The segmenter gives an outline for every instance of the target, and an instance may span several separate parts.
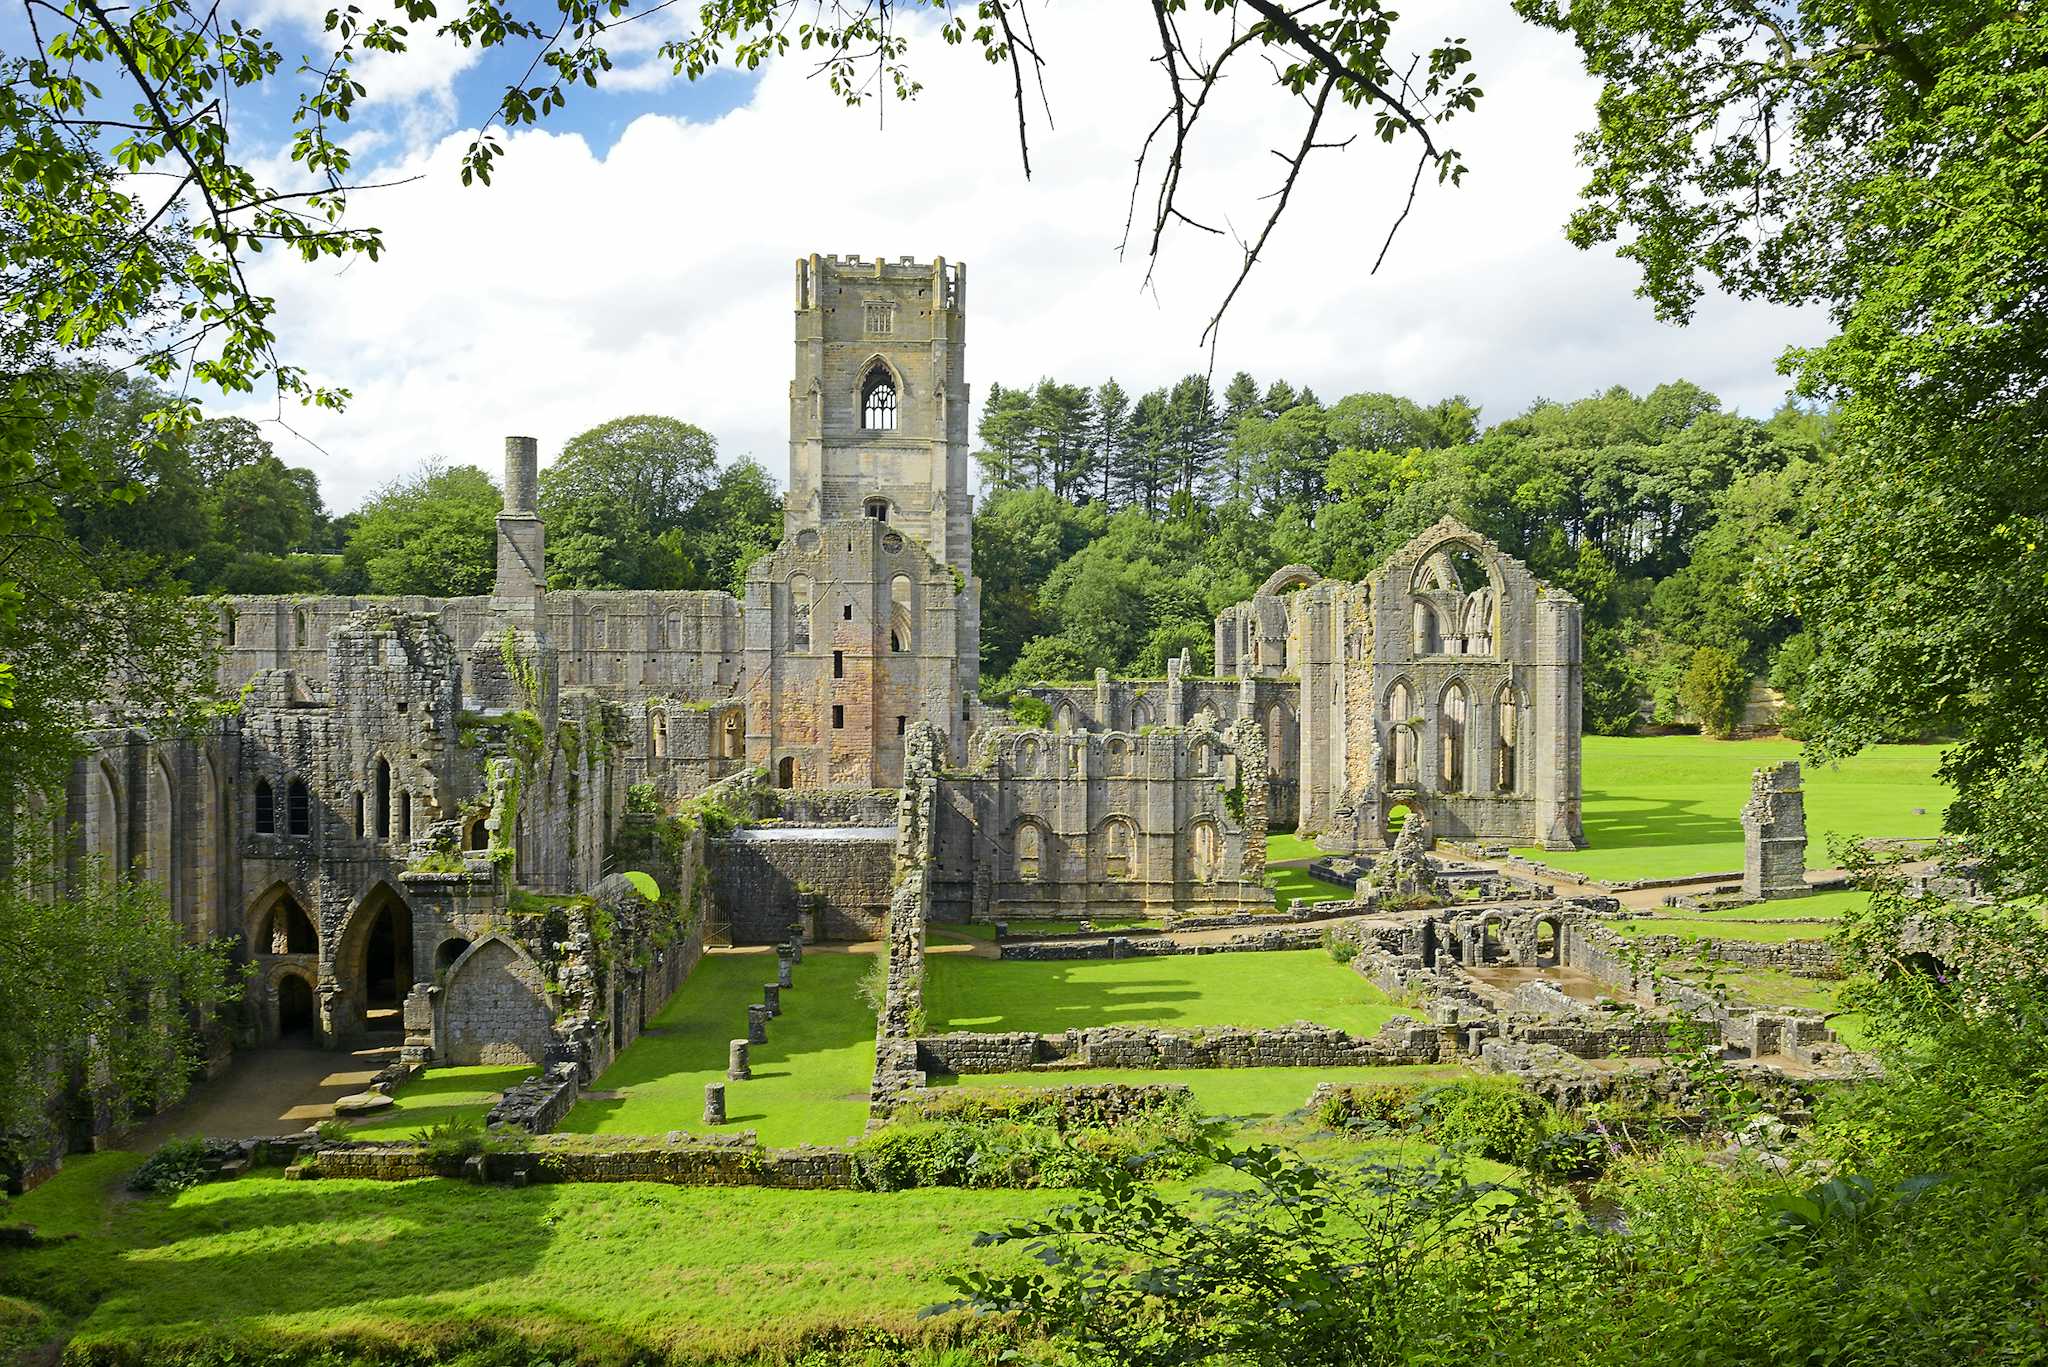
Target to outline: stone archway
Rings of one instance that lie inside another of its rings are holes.
[[[412,909],[399,892],[386,882],[379,881],[357,902],[347,921],[330,962],[336,991],[333,1030],[336,1035],[402,1029],[402,1006],[415,981]]]
[[[318,1032],[318,1014],[313,984],[303,973],[289,972],[277,979],[275,995],[275,1036],[280,1042]]]

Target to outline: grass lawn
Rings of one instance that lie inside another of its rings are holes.
[[[1353,897],[1353,891],[1310,876],[1304,869],[1274,869],[1267,872],[1265,885],[1274,891],[1276,907],[1279,911],[1286,911],[1294,901],[1316,901],[1334,899],[1348,901]]]
[[[1470,1076],[1466,1070],[1453,1066],[1418,1066],[1317,1069],[1278,1067],[1227,1069],[1162,1069],[1140,1070],[1093,1069],[1049,1072],[1026,1072],[932,1079],[934,1085],[973,1089],[996,1088],[1035,1088],[1104,1083],[1145,1084],[1186,1084],[1207,1114],[1257,1121],[1285,1115],[1302,1107],[1317,1084],[1424,1083]]]
[[[1673,913],[1704,920],[1736,919],[1750,921],[1820,919],[1834,920],[1865,905],[1869,895],[1865,890],[1852,888],[1815,894],[1806,897],[1770,901],[1721,910]]]
[[[1728,919],[1660,919],[1651,920],[1618,920],[1605,923],[1625,936],[1677,935],[1768,943],[1782,943],[1794,940],[1824,939],[1834,934],[1836,929],[1833,925],[1782,921],[1751,922]]]
[[[1046,962],[980,959],[956,954],[928,958],[925,1000],[931,1030],[1060,1032],[1070,1028],[1110,1025],[1275,1027],[1303,1019],[1368,1036],[1401,1010],[1391,999],[1321,949],[1312,950]]]
[[[1554,867],[1612,881],[1737,870],[1742,866],[1742,833],[1739,818],[1754,768],[1801,756],[1799,743],[1780,739],[1720,741],[1694,736],[1588,737],[1583,740],[1583,825],[1590,848],[1574,852],[1519,851]],[[1809,868],[1831,867],[1828,836],[1931,836],[1938,833],[1940,816],[1952,793],[1932,777],[1942,752],[1935,746],[1880,745],[1834,768],[1804,766]]]
[[[0,1262],[0,1293],[24,1297],[80,1322],[72,1352],[111,1342],[151,1344],[121,1361],[174,1362],[179,1348],[245,1338],[273,1347],[324,1339],[336,1362],[363,1359],[348,1340],[448,1350],[406,1359],[446,1361],[493,1338],[519,1338],[532,1346],[518,1361],[637,1361],[653,1353],[721,1363],[746,1352],[791,1349],[808,1334],[873,1327],[919,1337],[921,1308],[951,1298],[942,1276],[960,1267],[1021,1265],[1022,1253],[973,1248],[973,1235],[1072,1199],[1067,1193],[950,1190],[868,1193],[672,1187],[638,1182],[485,1189],[450,1180],[288,1182],[270,1175],[204,1185],[175,1196],[122,1199],[115,1192],[140,1155],[104,1154],[72,1159],[55,1179],[0,1211],[75,1241],[9,1253]],[[288,1349],[263,1361],[301,1360]]]
[[[395,1092],[393,1109],[350,1126],[350,1139],[410,1139],[419,1129],[456,1119],[473,1118],[480,1123],[504,1090],[539,1073],[528,1065],[504,1066],[431,1067]]]
[[[1319,858],[1323,853],[1312,840],[1304,838],[1292,832],[1281,832],[1268,835],[1266,841],[1266,854],[1269,863],[1281,861]]]
[[[857,989],[872,960],[868,955],[810,952],[795,969],[795,986],[782,994],[783,1014],[768,1024],[768,1043],[751,1049],[752,1080],[726,1083],[727,1126],[702,1125],[704,1085],[725,1080],[729,1041],[745,1037],[746,1006],[762,1001],[761,985],[775,979],[775,958],[767,954],[709,954],[651,1025],[594,1084],[594,1091],[622,1093],[618,1099],[585,1098],[574,1107],[561,1128],[570,1132],[651,1135],[677,1130],[695,1133],[730,1133],[753,1128],[766,1144],[838,1143],[863,1131],[867,1115],[867,1092],[873,1072],[875,1018]]]

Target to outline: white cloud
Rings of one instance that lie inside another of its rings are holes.
[[[966,260],[972,383],[1117,377],[1134,392],[1206,365],[1196,338],[1235,266],[1230,243],[1177,229],[1149,293],[1139,252],[1117,259],[1132,158],[1162,98],[1139,15],[1048,9],[1039,28],[1057,131],[1035,127],[1032,181],[1021,178],[1006,74],[967,52],[922,45],[915,54],[928,89],[913,105],[845,110],[797,58],[767,67],[750,103],[708,124],[643,116],[600,156],[575,133],[523,132],[510,138],[493,187],[463,189],[454,173],[462,131],[393,167],[426,179],[357,201],[390,244],[386,260],[342,269],[270,262],[263,280],[281,296],[286,352],[357,396],[345,415],[287,414],[325,453],[279,435],[280,453],[320,470],[332,507],[343,508],[428,454],[496,469],[502,434],[539,435],[545,461],[576,431],[621,413],[672,413],[712,430],[728,455],[753,454],[778,475],[784,471],[792,261],[812,251]],[[1591,116],[1593,92],[1568,45],[1473,1],[1411,33],[1418,45],[1450,32],[1471,37],[1486,98],[1452,128],[1473,169],[1463,189],[1428,186],[1379,276],[1367,273],[1408,180],[1404,153],[1364,138],[1348,152],[1322,154],[1225,325],[1216,368],[1312,385],[1324,398],[1381,388],[1425,399],[1463,391],[1497,421],[1539,396],[1575,397],[1618,382],[1639,389],[1683,375],[1753,412],[1769,409],[1783,390],[1772,364],[1782,347],[1821,335],[1822,319],[1717,300],[1686,330],[1659,325],[1633,293],[1634,271],[1605,252],[1577,253],[1560,235],[1580,180],[1570,139]],[[1285,104],[1255,96],[1248,68],[1242,109],[1207,128],[1187,207],[1253,232],[1279,163],[1268,150],[1298,133]]]

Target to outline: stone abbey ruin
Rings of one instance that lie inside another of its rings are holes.
[[[882,941],[889,957],[872,1106],[882,1116],[934,1073],[996,1072],[1066,1065],[1163,1067],[1428,1062],[1466,1053],[1575,1097],[1612,1082],[1606,1060],[1664,1053],[1662,1011],[1706,1012],[1732,1051],[1806,1074],[1840,1061],[1818,1012],[1752,1010],[1652,984],[1602,914],[1615,900],[1513,869],[1508,846],[1580,847],[1580,606],[1448,516],[1354,583],[1289,566],[1215,620],[1215,676],[1197,677],[1185,655],[1160,678],[1047,683],[1025,690],[1052,718],[1038,728],[979,698],[979,586],[972,574],[965,268],[958,263],[812,256],[797,263],[785,538],[748,572],[744,601],[722,592],[550,592],[532,438],[507,438],[494,593],[459,599],[234,598],[221,607],[222,682],[242,704],[203,736],[168,737],[111,713],[48,821],[79,870],[92,858],[160,885],[190,936],[230,938],[251,968],[241,1044],[307,1031],[332,1045],[372,1030],[403,1032],[402,1064],[527,1062],[546,1074],[500,1110],[546,1129],[688,977],[707,942],[783,946],[782,983],[805,941]],[[1356,972],[1415,1007],[1369,1040],[1320,1027],[1179,1034],[1107,1026],[1059,1035],[930,1035],[920,1000],[927,925],[1156,918],[1160,933],[1001,936],[1005,957],[1100,957],[1306,947],[1349,936]],[[1764,775],[1746,817],[1757,897],[1801,892],[1797,772]],[[1267,832],[1290,827],[1317,840],[1319,873],[1355,895],[1278,910],[1267,880]],[[651,873],[664,895],[643,897],[626,872]],[[1782,959],[1802,946],[1748,945]]]

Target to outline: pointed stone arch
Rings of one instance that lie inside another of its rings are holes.
[[[395,1012],[416,980],[414,960],[414,909],[399,889],[387,880],[376,879],[352,905],[332,945],[324,947],[324,960],[336,991],[332,1030],[337,1035],[353,1034],[368,1027],[374,1019],[396,1021],[396,1015],[373,1017],[372,1013]]]
[[[542,1064],[552,1037],[553,1009],[545,990],[545,973],[524,948],[502,934],[492,933],[473,942],[448,966],[442,995],[443,1033],[450,1061],[457,1064]]]

